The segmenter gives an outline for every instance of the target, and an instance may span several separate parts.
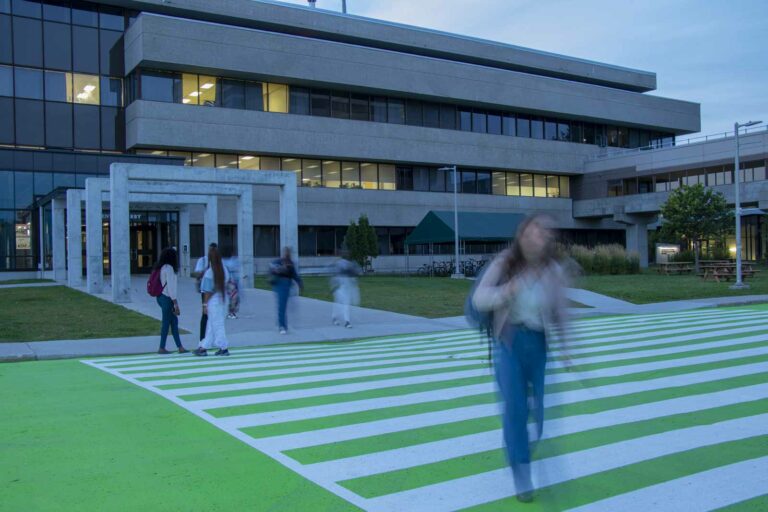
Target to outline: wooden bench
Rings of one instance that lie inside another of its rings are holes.
[[[688,274],[693,272],[694,268],[692,262],[668,262],[666,263],[659,263],[657,267],[657,272],[661,274],[670,275],[675,275]]]

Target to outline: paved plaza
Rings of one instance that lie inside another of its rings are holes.
[[[237,440],[241,450],[256,450],[350,505],[373,511],[523,510],[535,506],[517,504],[512,478],[503,456],[498,407],[484,340],[471,330],[456,330],[433,334],[404,335],[334,344],[307,344],[235,349],[229,358],[150,355],[83,360],[94,373],[106,372],[149,397],[160,395],[171,408],[180,408]],[[766,510],[768,500],[768,334],[764,305],[582,320],[573,324],[568,350],[573,366],[565,367],[562,343],[553,342],[548,365],[545,434],[537,449],[533,469],[538,506],[553,510],[635,511],[699,511],[730,507],[734,510]],[[181,501],[177,509],[195,510],[195,504]],[[249,494],[249,482],[241,481],[243,495]]]

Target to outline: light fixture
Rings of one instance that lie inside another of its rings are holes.
[[[185,99],[182,99],[182,103],[187,104],[191,102],[191,100],[187,98],[183,98]]]
[[[318,165],[311,165],[306,167],[309,169],[313,169],[318,168]]]
[[[200,158],[205,158],[210,156],[210,154],[206,153],[202,153],[197,156]]]
[[[255,157],[250,155],[246,155],[241,157],[242,160],[251,160],[255,158]]]
[[[239,163],[236,161],[233,161],[229,162],[229,165],[236,165]]]
[[[165,153],[165,151],[159,150],[155,150],[151,152],[151,154],[156,155],[164,155]]]
[[[86,99],[90,96],[88,93],[82,92],[78,94],[77,93],[77,98],[81,100],[85,100]]]
[[[200,95],[200,92],[198,91],[194,91],[190,93],[189,96],[194,97],[196,97]]]
[[[86,85],[85,85],[83,89],[87,92],[89,93],[93,91],[96,87],[94,85],[90,84]]]
[[[202,85],[201,84],[201,89],[209,89],[213,87],[215,85],[212,83],[208,82]]]
[[[333,161],[323,161],[323,164],[332,164],[336,162]]]
[[[736,253],[736,248],[735,246],[731,246],[730,248],[729,246],[729,252],[732,253]]]
[[[282,160],[285,162],[292,162],[296,160],[293,158],[286,158]]]
[[[227,167],[227,165],[219,165],[221,166],[217,166],[217,168],[222,169],[228,168]]]

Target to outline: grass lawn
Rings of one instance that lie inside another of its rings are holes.
[[[15,280],[10,280],[0,281],[0,286],[7,285],[28,284],[45,283],[54,282],[49,279],[17,279]]]
[[[382,310],[430,318],[438,318],[463,315],[465,300],[474,281],[462,279],[392,276],[367,276],[359,279],[362,307]],[[303,277],[305,288],[302,296],[329,301],[333,300],[329,285],[329,278],[320,276]],[[256,286],[262,288],[270,287],[265,279],[257,277]],[[571,307],[584,307],[586,306],[573,302]]]
[[[580,279],[575,286],[637,304],[703,298],[768,294],[768,270],[763,267],[756,277],[748,279],[746,283],[750,285],[750,289],[737,291],[729,289],[733,282],[723,282],[705,281],[696,275],[678,275],[672,276],[660,275],[654,270],[649,270],[637,275],[618,275],[586,276]]]
[[[139,336],[157,334],[159,330],[159,321],[64,286],[53,286],[49,287],[25,287],[0,290],[0,298],[4,304],[0,311],[0,324],[4,327],[0,332],[0,342],[31,341]]]
[[[3,405],[0,476],[1,487],[0,512],[46,511],[187,511],[294,510],[347,512],[357,509],[305,479],[270,458],[161,397],[74,360],[1,364],[0,369],[0,401]]]

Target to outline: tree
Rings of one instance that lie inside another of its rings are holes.
[[[375,230],[370,224],[366,215],[361,215],[357,223],[351,221],[346,234],[344,242],[352,260],[356,262],[364,269],[368,269],[371,259],[378,256],[378,242]]]
[[[701,243],[704,240],[720,237],[730,233],[733,227],[734,218],[723,195],[701,184],[690,186],[684,186],[672,192],[660,211],[664,220],[662,227],[662,236],[679,240],[686,240],[691,242],[694,248],[695,268],[698,274]]]

